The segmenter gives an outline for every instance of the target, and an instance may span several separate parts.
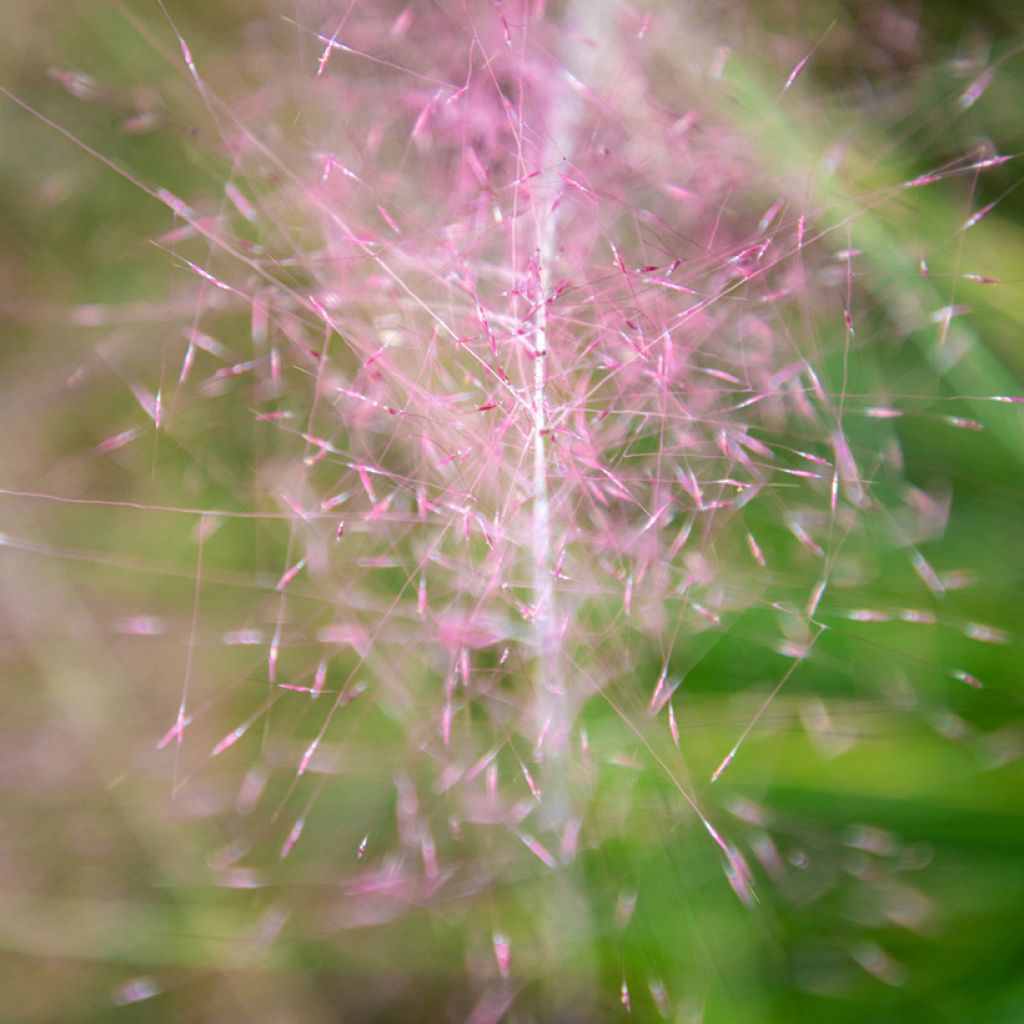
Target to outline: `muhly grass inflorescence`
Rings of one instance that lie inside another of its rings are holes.
[[[893,299],[876,280],[909,255],[891,252],[869,210],[930,182],[998,167],[1005,157],[979,150],[931,175],[873,185],[863,204],[832,183],[841,155],[792,173],[800,138],[785,135],[785,104],[797,102],[803,58],[757,111],[745,80],[670,11],[583,0],[551,10],[538,0],[514,4],[298,6],[289,25],[303,58],[233,103],[221,99],[201,55],[179,34],[180,54],[154,49],[183,67],[205,125],[220,141],[218,193],[180,197],[157,182],[137,180],[174,218],[157,242],[177,271],[174,303],[153,365],[105,341],[101,358],[123,378],[137,405],[93,446],[97,456],[154,465],[217,503],[164,501],[164,511],[198,518],[183,686],[161,744],[180,788],[227,760],[244,775],[230,838],[210,867],[227,886],[270,886],[294,862],[342,891],[312,914],[322,930],[386,923],[423,908],[489,903],[490,956],[469,961],[485,984],[473,1020],[498,1020],[520,981],[588,942],[587,902],[560,881],[548,893],[548,920],[526,925],[493,894],[545,871],[569,880],[576,856],[616,836],[629,818],[601,788],[608,764],[629,772],[647,763],[671,784],[679,815],[698,818],[741,900],[754,903],[752,868],[703,794],[730,769],[780,693],[842,623],[932,623],[940,612],[855,604],[881,550],[900,550],[933,599],[956,587],[918,549],[945,528],[949,496],[904,484],[892,421],[915,412],[880,366],[938,310],[921,366],[956,367],[960,305],[943,302],[923,272]],[[772,676],[707,767],[689,757],[679,702],[687,672],[732,631],[762,649]],[[229,572],[209,566],[220,543],[255,548],[240,596],[224,604]],[[809,732],[836,744],[826,704],[811,700],[801,710]],[[209,647],[254,653],[228,686]],[[127,634],[158,637],[165,621],[146,612],[120,620]],[[951,622],[979,642],[1007,641],[996,626]],[[646,986],[654,1007],[669,1016],[669,995],[653,973]],[[753,850],[770,876],[779,859],[765,836]],[[739,131],[732,108],[746,103],[760,124]],[[617,901],[616,928],[629,925],[635,893]],[[745,803],[732,818],[760,826],[764,815]],[[103,327],[107,311],[89,306],[78,322]],[[302,847],[319,826],[318,857],[302,860]],[[980,421],[956,414],[949,427],[972,430]],[[224,621],[216,644],[203,636],[209,622]]]

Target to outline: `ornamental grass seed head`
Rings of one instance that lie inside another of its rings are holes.
[[[138,323],[100,302],[77,308],[76,324],[98,334],[96,353],[72,384],[113,377],[133,404],[114,408],[79,460],[83,493],[118,494],[170,522],[189,564],[183,586],[117,618],[119,632],[160,642],[176,692],[156,691],[146,725],[162,734],[155,770],[225,837],[206,865],[213,881],[233,889],[293,887],[264,917],[259,942],[273,943],[297,906],[315,935],[397,923],[414,934],[424,910],[466,934],[459,948],[480,996],[469,1020],[499,1020],[522,983],[557,972],[599,934],[623,934],[643,893],[618,891],[611,926],[586,891],[589,860],[641,829],[654,802],[672,830],[688,820],[742,902],[755,905],[754,869],[777,881],[786,871],[763,809],[746,798],[723,808],[713,789],[773,719],[787,687],[803,695],[787,712],[827,755],[849,745],[830,717],[851,623],[947,624],[984,643],[1006,642],[1003,631],[935,610],[956,583],[918,550],[947,526],[949,492],[907,484],[895,424],[925,405],[900,399],[906,380],[928,402],[971,343],[960,306],[926,276],[926,261],[883,216],[918,187],[999,167],[1005,158],[981,145],[927,176],[886,179],[896,161],[864,150],[800,89],[817,48],[795,55],[780,78],[715,43],[688,8],[531,2],[291,4],[286,22],[251,24],[238,70],[190,43],[171,6],[160,31],[139,23],[155,58],[177,69],[173,106],[137,93],[123,132],[179,132],[204,184],[180,196],[168,177],[109,164],[166,209],[156,246],[173,275],[161,310]],[[861,604],[895,559],[921,582],[922,609]],[[53,74],[79,100],[103,103],[104,90],[82,74]],[[668,1018],[673,1001],[654,967],[643,999]],[[698,698],[715,690],[749,698],[709,719]],[[886,956],[857,948],[866,971],[890,973]],[[629,1010],[635,997],[625,977],[612,995]],[[947,415],[948,429],[981,428],[971,416]],[[979,682],[965,669],[930,665],[967,683]],[[656,802],[641,779],[658,777]],[[838,699],[857,696],[845,678]]]

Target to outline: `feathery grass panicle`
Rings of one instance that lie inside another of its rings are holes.
[[[595,1],[291,4],[285,22],[250,24],[240,70],[191,41],[172,4],[159,24],[122,12],[151,54],[177,75],[160,103],[140,93],[119,113],[122,133],[178,137],[195,171],[178,172],[94,149],[62,123],[45,120],[161,206],[155,254],[173,273],[161,305],[89,302],[72,319],[99,340],[71,385],[96,395],[113,379],[121,397],[91,415],[86,439],[70,447],[77,489],[12,487],[5,491],[93,524],[127,524],[153,539],[141,564],[72,530],[54,547],[4,534],[6,548],[146,574],[123,602],[106,592],[118,636],[153,644],[147,671],[165,681],[136,719],[161,753],[137,759],[170,783],[183,814],[216,821],[222,837],[203,870],[221,887],[269,894],[255,947],[272,948],[295,911],[300,935],[379,927],[424,970],[423,929],[464,962],[474,1000],[465,1019],[497,1022],[538,978],[547,1010],[598,1020],[608,1007],[699,1021],[701,997],[683,998],[657,938],[637,938],[633,910],[674,887],[643,853],[632,868],[622,844],[677,846],[682,827],[691,868],[756,908],[760,880],[807,904],[836,882],[763,805],[759,737],[795,725],[824,759],[853,749],[857,708],[913,704],[912,675],[981,686],[972,666],[900,651],[909,630],[942,629],[993,647],[1016,643],[1008,625],[965,616],[950,597],[967,580],[922,550],[947,529],[952,499],[944,483],[908,482],[899,427],[924,421],[959,436],[986,428],[1019,461],[1020,440],[993,409],[1020,401],[964,324],[976,286],[1000,283],[961,259],[961,242],[906,235],[906,210],[927,187],[1002,173],[1007,157],[977,144],[935,169],[910,167],[899,148],[869,152],[852,115],[843,130],[807,86],[817,58],[844,41],[833,25],[780,71],[722,47],[692,9]],[[873,942],[850,945],[845,960],[895,987],[905,969]],[[51,79],[83,103],[123,106],[85,72],[54,68]],[[851,832],[847,845],[866,856],[897,856],[883,832]],[[153,997],[161,986],[139,978],[119,990],[122,1004]],[[958,95],[964,118],[991,84],[987,71]],[[962,218],[956,239],[998,207],[999,198]],[[367,994],[368,1015],[389,1002]]]

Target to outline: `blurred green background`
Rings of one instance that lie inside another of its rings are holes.
[[[1024,711],[1019,669],[1024,588],[1024,407],[983,398],[1024,394],[1024,202],[1018,163],[904,193],[893,187],[984,145],[1006,155],[1024,150],[1024,16],[1016,4],[700,4],[694,32],[730,48],[721,123],[756,140],[772,175],[805,175],[828,224],[851,217],[850,246],[865,250],[866,330],[880,336],[925,308],[966,303],[971,316],[954,321],[963,357],[944,364],[932,324],[887,358],[856,362],[849,388],[906,410],[894,429],[912,485],[953,496],[948,528],[919,547],[939,573],[971,572],[976,582],[934,599],[902,551],[863,541],[874,570],[821,607],[830,629],[705,800],[756,868],[758,903],[746,908],[724,884],[721,864],[653,755],[667,739],[628,738],[607,704],[588,705],[584,715],[595,757],[621,760],[601,773],[593,806],[606,838],[572,867],[572,896],[590,923],[553,961],[546,952],[543,916],[566,898],[560,881],[524,865],[519,880],[361,928],[348,926],[337,864],[352,864],[360,837],[382,826],[397,765],[377,763],[374,753],[395,724],[368,708],[352,747],[362,787],[325,787],[295,859],[263,874],[232,873],[233,802],[246,765],[153,749],[175,716],[195,582],[195,517],[24,497],[25,491],[209,508],[244,508],[262,445],[245,408],[190,420],[176,442],[154,440],[140,457],[98,458],[94,447],[140,415],[120,371],[147,361],[193,287],[153,240],[170,227],[167,210],[61,133],[63,127],[116,165],[189,199],[214,191],[221,169],[220,143],[173,55],[176,41],[156,3],[6,0],[0,49],[0,84],[39,113],[0,96],[0,416],[0,489],[0,498],[3,706],[0,727],[0,1019],[7,1021],[433,1021],[470,1019],[479,996],[467,981],[491,954],[492,921],[499,917],[526,976],[508,1020],[625,1020],[618,984],[628,977],[635,1019],[719,1022],[1024,1022]],[[240,520],[223,525],[204,550],[207,590],[198,626],[211,744],[254,706],[248,684],[266,649],[220,645],[222,633],[264,616],[284,545],[274,523]],[[789,662],[773,648],[774,617],[756,608],[691,651],[678,713],[691,769],[708,777]],[[238,102],[280,62],[315,67],[316,49],[282,33],[281,13],[321,24],[331,5],[175,0],[166,4],[216,92]],[[254,849],[273,862],[285,819],[255,826]],[[787,105],[777,100],[790,68],[818,44]],[[970,107],[958,99],[985,68],[995,69],[991,87]],[[971,622],[1006,632],[1008,644],[985,644],[964,633]],[[898,617],[882,625],[848,620],[852,608],[882,608]],[[992,213],[968,233],[960,230],[968,214],[998,200]],[[931,610],[934,627],[898,620],[906,608]],[[846,154],[842,175],[822,169],[836,146]],[[126,132],[124,120],[151,111],[154,125]],[[636,711],[637,691],[625,686],[609,696]],[[148,615],[172,625],[148,636],[138,623]],[[270,773],[275,800],[285,800],[289,781]],[[984,430],[956,429],[947,416],[976,419]],[[985,682],[978,690],[951,676],[958,668]]]

